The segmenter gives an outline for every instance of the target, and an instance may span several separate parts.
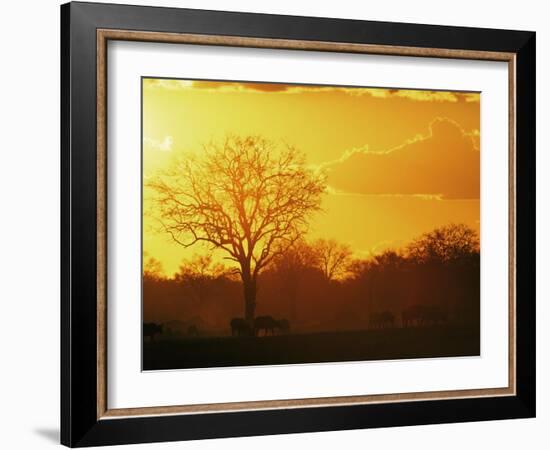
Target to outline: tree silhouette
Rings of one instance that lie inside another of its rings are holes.
[[[163,270],[162,263],[154,257],[151,257],[145,252],[143,256],[144,261],[143,262],[143,278],[151,280],[160,280],[163,276]]]
[[[298,291],[300,283],[304,278],[306,270],[317,270],[317,257],[312,247],[305,240],[301,239],[291,247],[286,250],[283,254],[279,255],[274,259],[270,269],[277,283],[280,287],[278,290],[286,299],[288,303],[290,320],[295,323],[297,319],[297,307]]]
[[[479,239],[475,230],[463,224],[449,224],[424,234],[415,240],[408,246],[407,250],[409,257],[419,262],[440,262],[447,263],[465,259],[474,255],[479,254]]]
[[[246,321],[252,322],[255,314],[258,275],[276,256],[281,254],[305,233],[310,215],[320,208],[321,196],[325,189],[325,178],[306,167],[304,157],[291,145],[278,152],[273,144],[258,136],[239,137],[233,136],[227,138],[220,144],[214,142],[204,146],[202,157],[198,157],[175,160],[171,166],[146,184],[155,192],[153,213],[160,221],[162,229],[169,234],[176,243],[186,248],[199,243],[204,243],[225,253],[225,259],[235,263],[237,272],[242,278]]]
[[[333,239],[320,239],[313,243],[314,252],[316,256],[318,265],[324,276],[327,281],[331,281],[345,274],[348,270],[350,266],[352,255],[352,251],[348,245],[340,243]]]
[[[216,281],[225,276],[227,270],[222,264],[214,262],[211,255],[195,255],[192,259],[185,261],[181,264],[179,270],[174,276],[175,281],[181,283],[192,299],[197,302],[204,302],[207,296],[211,294],[216,289]]]

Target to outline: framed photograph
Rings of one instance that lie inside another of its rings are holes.
[[[535,32],[531,32],[71,2],[61,7],[61,157],[62,245],[61,352],[62,356],[61,441],[70,447],[535,417]]]

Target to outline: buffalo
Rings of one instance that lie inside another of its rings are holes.
[[[369,328],[393,328],[395,323],[395,318],[394,314],[389,311],[382,311],[384,312],[379,312],[371,314],[369,318]]]
[[[144,323],[143,326],[143,336],[144,338],[149,337],[150,341],[153,342],[156,334],[162,334],[163,330],[163,325],[154,323]]]
[[[419,304],[411,306],[402,312],[402,323],[403,327],[418,326],[416,327],[443,325],[447,322],[447,314],[439,306],[433,305],[422,305]]]
[[[187,336],[192,337],[198,337],[199,335],[199,331],[197,326],[195,325],[190,325],[187,330]]]
[[[273,336],[275,328],[278,328],[278,323],[272,316],[267,315],[263,316],[258,316],[254,321],[254,333],[257,337],[263,329],[265,335],[266,337],[270,331]]]
[[[242,318],[234,318],[230,320],[231,334],[233,336],[250,336],[252,333],[252,328],[246,320]]]

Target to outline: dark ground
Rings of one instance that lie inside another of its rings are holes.
[[[153,342],[146,341],[143,345],[143,370],[154,370],[238,366],[353,361],[462,356],[475,356],[480,354],[480,343],[479,329],[469,329],[430,327],[423,328],[395,328],[380,330],[279,335],[263,337],[219,337],[189,338],[157,340]]]

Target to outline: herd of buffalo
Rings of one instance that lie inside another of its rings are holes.
[[[401,318],[401,324],[402,328],[413,327],[432,326],[443,325],[447,323],[447,315],[443,309],[437,306],[431,305],[414,305],[402,311]],[[397,322],[396,316],[391,311],[382,311],[371,315],[369,319],[369,328],[392,328],[396,326]]]
[[[232,336],[259,336],[263,331],[263,335],[266,336],[270,333],[274,335],[276,331],[280,333],[288,333],[290,330],[290,322],[286,319],[277,320],[272,317],[273,316],[265,315],[256,317],[252,326],[244,318],[234,318],[230,321],[231,333]]]
[[[263,315],[255,318],[252,324],[243,318],[234,318],[229,321],[231,336],[235,337],[242,336],[265,336],[279,334],[286,334],[290,332],[290,322],[286,319],[276,319],[269,315]],[[417,304],[409,307],[402,311],[400,320],[402,328],[414,327],[441,326],[447,324],[447,315],[443,309],[438,306],[432,305],[421,305]],[[368,329],[380,329],[393,328],[398,326],[398,319],[395,314],[389,311],[374,312],[369,316]],[[143,337],[153,341],[157,335],[163,335],[163,325],[155,323],[143,323]],[[200,331],[196,325],[190,325],[186,334],[189,337],[200,337]]]

